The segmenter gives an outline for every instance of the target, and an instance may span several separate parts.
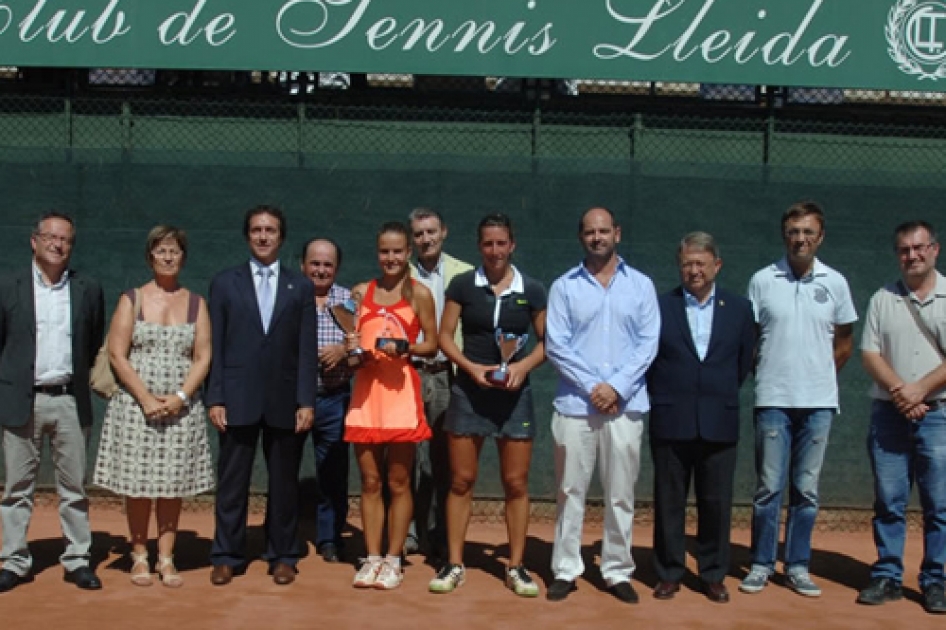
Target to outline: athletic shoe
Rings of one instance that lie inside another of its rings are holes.
[[[923,606],[926,612],[936,614],[946,613],[946,593],[944,593],[944,585],[941,583],[932,583],[922,588],[923,598]]]
[[[379,560],[373,561],[364,558],[361,562],[361,566],[355,576],[353,583],[354,588],[373,588],[379,572],[383,563]]]
[[[447,563],[442,567],[435,578],[430,581],[428,590],[432,593],[445,594],[453,591],[464,584],[465,580],[465,568],[459,564],[451,564]]]
[[[537,597],[539,593],[539,588],[528,573],[524,566],[521,565],[516,567],[512,567],[507,570],[506,579],[506,586],[518,595],[522,597]]]
[[[889,578],[878,578],[871,579],[867,587],[860,591],[856,601],[860,604],[871,605],[881,605],[889,601],[895,601],[902,598],[902,586],[896,581]]]
[[[804,570],[790,573],[786,577],[786,582],[788,586],[798,594],[809,597],[820,597],[822,593],[821,589],[812,581],[808,572]]]
[[[390,562],[382,562],[372,585],[375,589],[382,590],[391,590],[397,588],[401,583],[403,579],[403,571],[398,567],[394,567]]]
[[[751,594],[761,592],[767,584],[769,579],[769,573],[762,569],[753,568],[748,575],[744,578],[739,587],[740,591]]]

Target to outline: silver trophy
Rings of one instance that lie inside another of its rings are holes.
[[[383,351],[392,344],[396,354],[402,355],[407,353],[409,348],[409,342],[407,334],[399,319],[387,310],[382,308],[379,313],[383,315],[383,328],[376,340],[375,347],[378,350]]]
[[[528,333],[518,334],[505,332],[500,328],[496,328],[494,337],[496,344],[500,351],[501,363],[499,368],[488,373],[487,378],[493,383],[498,386],[505,387],[508,381],[509,377],[508,365],[521,348],[524,347],[528,340]]]
[[[357,313],[359,309],[361,300],[359,295],[353,295],[352,298],[329,308],[329,312],[335,324],[348,336],[354,335],[357,331]],[[359,347],[347,351],[346,362],[348,367],[353,369],[361,366],[365,360],[364,350]]]

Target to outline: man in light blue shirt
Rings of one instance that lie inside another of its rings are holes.
[[[651,280],[625,263],[615,250],[622,233],[610,210],[593,207],[580,218],[579,237],[586,254],[584,261],[555,281],[550,292],[546,334],[546,354],[560,374],[552,423],[557,485],[557,518],[552,565],[555,579],[547,593],[548,600],[563,600],[575,587],[575,581],[584,571],[580,550],[586,496],[596,459],[600,459],[600,477],[604,495],[605,518],[601,557],[601,573],[613,595],[626,603],[636,603],[639,598],[629,582],[635,567],[631,552],[635,484],[639,474],[643,414],[650,410],[644,375],[655,357],[660,327],[657,297]]]

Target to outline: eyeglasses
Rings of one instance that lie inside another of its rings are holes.
[[[66,236],[58,235],[46,232],[41,232],[36,235],[46,244],[53,243],[67,245],[71,245],[73,242],[73,236]]]
[[[808,240],[812,240],[820,234],[820,232],[809,228],[800,229],[796,228],[788,230],[784,232],[784,238],[795,238],[800,236]]]
[[[922,256],[928,252],[936,243],[930,242],[931,243],[920,244],[912,246],[899,247],[895,250],[898,256],[903,257],[909,256],[912,253]]]

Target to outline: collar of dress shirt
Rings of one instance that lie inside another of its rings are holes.
[[[69,281],[71,274],[71,269],[65,269],[59,281],[53,284],[48,284],[43,277],[42,272],[34,260],[32,265],[34,276],[34,282],[43,287],[51,289],[59,289],[65,286]]]
[[[701,304],[696,296],[691,293],[684,288],[682,289],[687,306],[694,306],[698,308],[702,308],[713,304],[715,297],[715,293],[716,287],[714,283],[708,296],[705,302]]]
[[[278,279],[279,273],[280,263],[278,259],[268,266],[256,259],[251,257],[250,262],[250,268],[255,282],[259,270],[266,268],[271,270],[273,279]]]
[[[442,277],[443,273],[444,257],[443,252],[441,252],[436,265],[432,271],[428,271],[418,260],[415,266],[419,277],[424,279],[428,278],[434,274],[436,274]]]

